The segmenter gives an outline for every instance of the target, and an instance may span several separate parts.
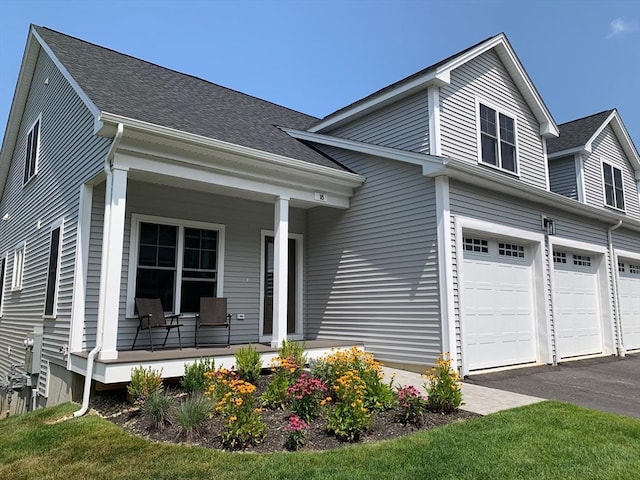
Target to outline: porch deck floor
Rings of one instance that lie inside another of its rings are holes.
[[[176,348],[166,349],[156,349],[153,353],[150,349],[140,350],[119,350],[117,359],[96,360],[97,362],[107,364],[126,364],[135,363],[156,362],[164,360],[170,360],[191,359],[205,357],[220,357],[233,356],[240,348],[248,346],[250,344],[236,344],[229,347],[220,346],[202,347],[198,348],[192,347],[185,347],[181,350]],[[362,346],[362,342],[334,340],[305,340],[306,350],[340,348],[350,347],[354,345]],[[277,352],[277,349],[265,344],[257,343],[251,345],[260,353],[270,353]],[[88,352],[78,352],[73,354],[85,359],[88,359]]]

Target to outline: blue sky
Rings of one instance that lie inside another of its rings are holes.
[[[640,0],[436,1],[371,0],[309,1],[144,1],[132,0],[92,1],[58,1],[0,0],[0,137],[3,137],[30,22],[46,26],[100,45],[233,88],[315,116],[322,117],[366,95],[499,32],[505,32],[556,121],[562,123],[616,106],[636,146],[640,147]]]

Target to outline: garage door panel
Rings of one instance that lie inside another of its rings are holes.
[[[589,256],[565,251],[562,256],[554,252],[554,278],[553,282],[554,298],[554,321],[556,336],[556,349],[560,358],[600,353],[602,349],[602,333],[600,303],[596,262]]]
[[[487,255],[464,251],[463,264],[464,272],[462,285],[463,299],[463,332],[465,340],[465,359],[470,370],[532,362],[536,361],[536,348],[532,298],[533,278],[530,259],[498,256],[497,241],[487,241]]]
[[[619,262],[619,291],[620,307],[623,341],[625,348],[629,350],[640,349],[640,261],[629,261],[623,260]]]

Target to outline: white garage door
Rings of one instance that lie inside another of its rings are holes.
[[[619,274],[619,293],[621,320],[624,345],[626,349],[640,349],[640,261],[626,261],[621,259],[618,266]]]
[[[602,340],[600,306],[598,289],[597,268],[593,256],[572,252],[554,251],[554,276],[553,280],[554,300],[554,319],[557,355],[561,358],[598,353],[602,352]]]
[[[535,324],[534,320],[532,255],[527,246],[508,241],[485,239],[468,236],[463,239],[463,247],[462,326],[465,362],[470,370],[526,363],[536,361]]]

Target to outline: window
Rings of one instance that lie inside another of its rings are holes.
[[[640,274],[640,264],[635,265],[633,264],[629,264],[629,272],[632,274],[636,274],[636,275]]]
[[[507,256],[520,258],[524,258],[525,254],[524,253],[524,246],[515,244],[499,243],[498,246],[499,255],[503,256]]]
[[[624,200],[622,170],[605,162],[602,163],[603,173],[604,193],[606,205],[617,209],[624,210]]]
[[[567,263],[567,254],[564,252],[558,252],[554,251],[553,253],[553,257],[554,263],[558,263],[565,264]]]
[[[2,257],[0,260],[0,316],[2,316],[2,311],[4,300],[4,289],[5,279],[6,261],[6,257]]]
[[[47,284],[44,315],[47,316],[54,316],[57,297],[57,290],[59,265],[61,238],[61,227],[59,226],[51,231],[50,249],[47,276]]]
[[[39,118],[34,124],[28,134],[27,138],[25,162],[24,179],[24,185],[37,173],[37,167],[39,152],[40,121],[40,118]]]
[[[618,272],[623,273],[625,272],[625,264],[622,262],[618,262]]]
[[[488,253],[488,241],[486,240],[465,237],[463,240],[464,246],[464,250],[479,253]]]
[[[135,290],[129,292],[130,309],[128,313],[133,314],[134,297],[160,298],[165,311],[178,312],[198,312],[200,298],[204,296],[219,296],[223,293],[219,282],[222,257],[221,251],[223,226],[135,215],[132,222],[132,264],[130,271],[130,284],[135,285]]]
[[[15,250],[14,255],[14,261],[12,279],[12,289],[17,290],[22,289],[24,269],[25,251],[25,245],[23,244]]]
[[[590,256],[582,255],[573,255],[573,264],[579,266],[591,266],[591,260]]]
[[[480,162],[486,164],[517,174],[515,119],[483,104],[479,104],[480,144]]]

